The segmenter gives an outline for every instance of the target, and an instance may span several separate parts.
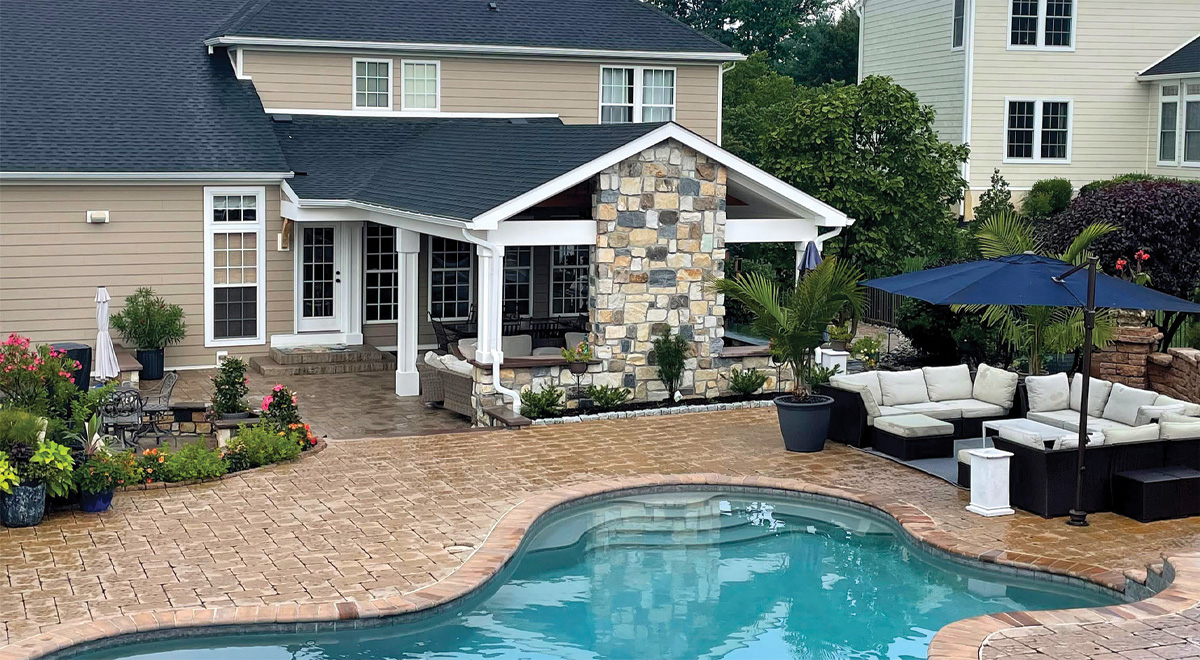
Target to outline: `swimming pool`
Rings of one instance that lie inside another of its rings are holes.
[[[515,559],[487,586],[451,607],[423,617],[404,617],[376,627],[316,633],[218,635],[133,644],[73,656],[80,660],[375,660],[426,659],[570,660],[699,658],[728,660],[809,658],[906,660],[926,657],[928,645],[937,629],[955,620],[997,611],[1103,606],[1118,602],[1115,594],[1081,584],[1019,576],[939,557],[906,538],[892,518],[858,505],[832,503],[798,495],[687,490],[620,497],[571,507],[546,517],[533,528]]]

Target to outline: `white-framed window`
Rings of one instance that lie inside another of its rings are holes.
[[[473,249],[470,243],[431,235],[430,240],[429,285],[429,313],[435,320],[466,320],[470,315],[472,299],[473,261],[472,257]]]
[[[367,223],[364,229],[364,323],[394,322],[398,317],[398,255],[396,249],[396,228],[372,223]]]
[[[239,346],[265,343],[265,187],[204,187],[204,266],[205,346]]]
[[[1156,151],[1158,164],[1166,166],[1200,167],[1200,79],[1162,81],[1158,86],[1158,102],[1157,106],[1158,126]]]
[[[1200,80],[1184,81],[1183,88],[1184,95],[1183,102],[1183,136],[1182,161],[1185,166],[1200,166]]]
[[[674,68],[628,67],[601,67],[600,80],[600,123],[661,122],[674,120],[675,112],[676,86],[676,72]]]
[[[1069,163],[1071,156],[1072,115],[1072,101],[1068,99],[1005,99],[1005,162],[1052,162]]]
[[[1009,50],[1028,49],[1074,50],[1075,41],[1076,9],[1076,0],[1009,0],[1008,45]]]
[[[1159,164],[1168,165],[1178,164],[1178,153],[1180,90],[1180,84],[1164,84],[1159,86],[1159,124],[1157,154],[1157,160]]]
[[[965,33],[965,10],[966,0],[953,0],[952,29],[952,49],[960,49],[964,47]]]
[[[435,61],[402,60],[401,94],[403,110],[438,110],[440,106],[440,63]]]
[[[392,110],[392,79],[391,75],[392,63],[391,59],[375,59],[353,58],[354,76],[354,109],[387,110]]]
[[[505,261],[504,302],[503,313],[506,318],[519,317],[527,317],[532,316],[533,247],[528,246],[507,246],[505,250]]]
[[[590,247],[585,244],[575,246],[554,246],[551,255],[551,295],[551,316],[575,316],[588,312],[590,256]]]

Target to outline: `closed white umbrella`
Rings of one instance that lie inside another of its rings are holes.
[[[96,315],[98,328],[96,344],[95,369],[98,379],[105,381],[116,377],[120,374],[117,358],[109,330],[109,302],[111,298],[105,287],[100,286],[96,294],[97,311]]]

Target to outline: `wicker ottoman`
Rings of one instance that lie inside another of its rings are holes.
[[[955,434],[955,426],[951,423],[920,414],[881,416],[874,420],[873,447],[883,453],[905,461],[929,458],[949,457],[953,455],[953,442]]]

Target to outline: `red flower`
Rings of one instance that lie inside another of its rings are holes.
[[[1116,263],[1116,270],[1123,270],[1127,263],[1127,261],[1123,258],[1119,258]]]

